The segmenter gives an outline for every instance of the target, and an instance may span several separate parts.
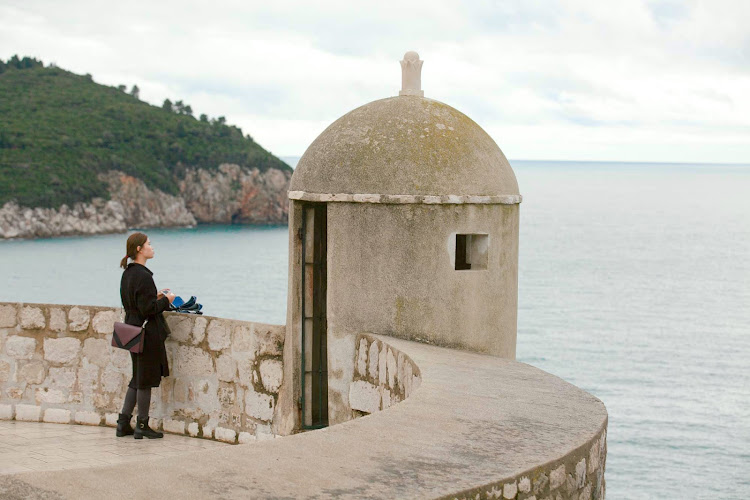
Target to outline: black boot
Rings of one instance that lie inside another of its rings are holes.
[[[148,424],[148,417],[143,418],[138,415],[136,422],[136,428],[134,432],[134,439],[142,439],[145,437],[149,439],[159,438],[163,438],[163,433],[155,431],[150,428]]]
[[[133,415],[127,415],[120,413],[117,421],[117,425],[116,436],[119,437],[133,435],[135,430],[131,427],[130,422]]]

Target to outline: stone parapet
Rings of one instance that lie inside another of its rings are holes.
[[[421,385],[404,400],[391,408],[324,429],[256,443],[252,447],[228,446],[181,456],[164,457],[155,464],[117,464],[92,471],[72,470],[16,475],[11,484],[29,498],[49,498],[53,493],[66,498],[93,499],[122,496],[122,475],[137,474],[139,481],[129,484],[128,496],[144,498],[169,492],[170,497],[213,497],[219,492],[228,499],[251,496],[287,498],[415,498],[537,500],[591,500],[604,498],[607,443],[607,412],[600,400],[558,378],[533,367],[507,359],[411,342],[379,335],[353,336],[358,340],[353,357],[357,380],[394,388],[400,375],[389,385],[388,352],[392,352],[398,368],[398,352],[418,366]],[[221,428],[216,430],[220,438],[259,441],[247,433]],[[380,354],[386,346],[386,379],[381,383]],[[372,353],[378,350],[377,379]]]
[[[113,322],[122,320],[122,309],[88,306],[0,303],[0,419],[9,419],[94,425],[115,425],[132,372],[129,352],[110,346]],[[272,429],[283,371],[281,367],[284,330],[282,326],[173,313],[165,313],[172,334],[166,343],[171,375],[163,379],[160,387],[153,390],[151,407],[152,425],[166,431],[234,443],[273,437]]]
[[[354,357],[354,375],[353,380],[349,387],[349,403],[351,408],[360,414],[370,414],[387,408],[409,397],[421,384],[421,376],[419,368],[407,355],[369,334],[363,333],[357,335],[355,344],[356,350]]]

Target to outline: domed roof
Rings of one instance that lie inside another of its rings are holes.
[[[403,95],[370,102],[342,116],[321,133],[300,159],[291,180],[290,191],[321,193],[433,195],[519,195],[515,174],[503,153],[491,137],[476,123],[461,112],[439,101],[412,95]]]

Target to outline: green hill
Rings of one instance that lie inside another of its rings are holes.
[[[95,197],[109,198],[106,186],[95,174],[115,169],[141,179],[150,187],[177,195],[177,180],[183,177],[186,168],[193,167],[214,170],[222,163],[233,163],[263,171],[274,168],[291,171],[289,166],[265,150],[237,127],[227,125],[222,117],[211,121],[203,114],[199,120],[192,116],[192,110],[179,101],[175,104],[166,101],[162,108],[138,100],[136,87],[127,94],[124,86],[117,88],[96,84],[89,75],[80,76],[56,67],[44,67],[40,60],[13,57],[7,63],[0,60],[0,206],[13,199],[22,206],[54,207],[89,200]]]

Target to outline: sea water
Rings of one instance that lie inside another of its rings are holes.
[[[750,206],[750,166],[549,162],[512,162],[524,200],[521,206],[519,274],[518,358],[573,383],[603,400],[609,413],[607,472],[607,498],[750,498]],[[159,288],[168,287],[185,298],[195,294],[208,315],[280,324],[285,323],[289,234],[286,227],[203,226],[190,229],[148,229],[157,256],[148,263]],[[125,234],[100,236],[0,242],[0,301],[119,306],[119,262],[125,253]]]

